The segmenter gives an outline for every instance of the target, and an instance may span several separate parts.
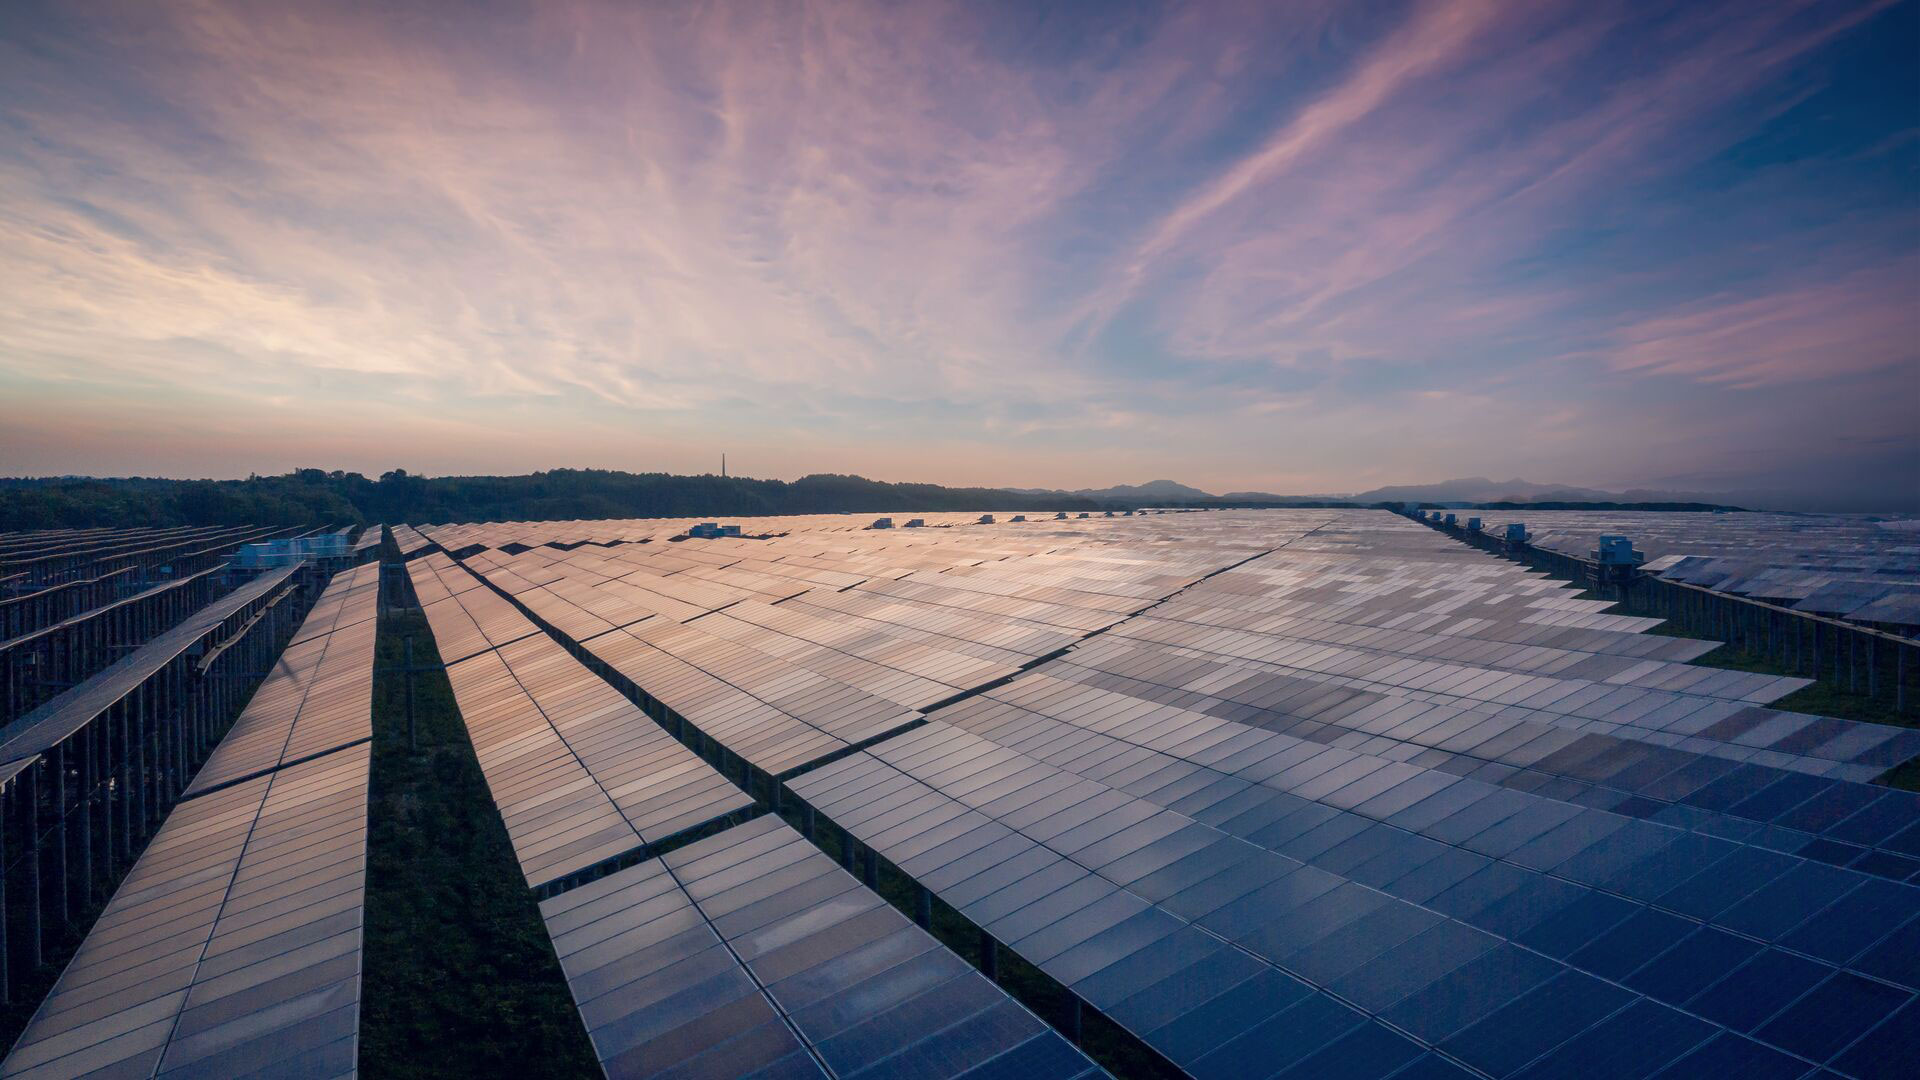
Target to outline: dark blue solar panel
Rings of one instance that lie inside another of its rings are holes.
[[[1756,1037],[1817,1061],[1824,1061],[1911,999],[1913,995],[1845,972],[1835,973],[1758,1030]]]
[[[1632,1000],[1632,995],[1618,988],[1576,972],[1565,972],[1514,1000],[1441,1044],[1442,1048],[1468,1064],[1502,1077],[1597,1023]]]
[[[1362,1025],[1363,1016],[1323,995],[1315,994],[1305,997],[1193,1063],[1188,1070],[1199,1080],[1240,1080],[1247,1077],[1265,1077],[1286,1070],[1340,1036]]]
[[[1808,920],[1781,940],[1780,944],[1838,965],[1844,965],[1914,913],[1915,889],[1870,878],[1859,887]]]
[[[1641,1080],[1677,1059],[1716,1034],[1712,1026],[1672,1009],[1643,999],[1632,1004],[1563,1045],[1526,1069],[1523,1075],[1533,1080],[1572,1080],[1576,1078],[1613,1078],[1617,1080]]]
[[[1874,1080],[1891,1080],[1896,1077],[1911,1076],[1916,1061],[1920,1061],[1920,1002],[1910,1001],[1852,1045],[1835,1060],[1835,1066],[1848,1073]]]
[[[1684,1002],[1748,960],[1762,948],[1757,943],[1711,927],[1701,927],[1623,979],[1626,985],[1653,998],[1668,1002]]]
[[[1688,1001],[1688,1009],[1703,1017],[1741,1032],[1750,1032],[1812,988],[1831,973],[1832,969],[1813,961],[1774,949],[1767,949]]]
[[[1424,1053],[1419,1045],[1378,1025],[1367,1024],[1351,1031],[1277,1075],[1292,1080],[1369,1080],[1390,1075]]]
[[[1454,969],[1384,1012],[1386,1020],[1436,1044],[1555,975],[1556,968],[1552,961],[1504,944]]]
[[[1698,924],[1649,908],[1638,911],[1624,921],[1572,955],[1571,961],[1581,969],[1615,980],[1623,978],[1686,937]]]
[[[1731,929],[1768,940],[1775,940],[1866,880],[1863,876],[1815,863],[1803,862],[1715,917],[1714,921]]]
[[[1656,1080],[1697,1080],[1716,1077],[1739,1078],[1743,1080],[1789,1080],[1806,1075],[1808,1067],[1806,1062],[1746,1038],[1723,1032],[1655,1074]]]

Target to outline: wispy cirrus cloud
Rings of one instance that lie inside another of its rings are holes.
[[[179,4],[22,7],[0,39],[0,383],[12,397],[173,436],[125,410],[128,386],[219,416],[244,473],[250,408],[300,401],[318,433],[335,417],[348,465],[385,467],[423,441],[369,436],[354,403],[375,400],[435,418],[432,460],[679,467],[690,436],[776,448],[780,472],[819,468],[970,482],[1095,484],[1133,467],[1242,490],[1296,479],[1320,491],[1446,472],[1511,472],[1485,430],[1526,428],[1552,479],[1599,484],[1667,474],[1686,445],[1657,439],[1593,472],[1601,415],[1688,417],[1706,405],[1781,427],[1813,399],[1793,387],[1825,379],[1821,402],[1897,442],[1902,422],[1888,403],[1916,385],[1913,249],[1920,221],[1904,178],[1920,154],[1915,109],[1882,98],[1915,78],[1881,42],[1916,23],[1913,6],[1884,3],[1686,4],[1660,13],[1635,4],[1139,5],[1075,13],[957,3],[546,3],[448,16],[442,7],[269,6],[186,0]],[[0,454],[59,471],[54,438],[0,444]],[[168,467],[160,444],[126,466]]]

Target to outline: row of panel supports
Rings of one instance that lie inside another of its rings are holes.
[[[1814,679],[1833,690],[1884,701],[1898,713],[1908,712],[1920,690],[1920,641],[1886,631],[1642,573],[1634,573],[1609,582],[1601,596],[1621,602],[1620,614],[1659,617],[1687,633],[1718,641],[1791,674]],[[1435,525],[1431,526],[1466,543],[1565,580],[1590,584],[1592,562],[1528,544],[1511,544],[1483,533]]]
[[[232,615],[202,639],[204,647],[180,653],[72,733],[53,744],[7,781],[0,793],[0,999],[9,1002],[49,980],[192,779],[196,770],[242,709],[296,627],[308,589],[294,583]]]

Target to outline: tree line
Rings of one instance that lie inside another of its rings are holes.
[[[819,474],[790,482],[733,477],[563,469],[518,476],[420,476],[397,468],[372,479],[358,473],[307,468],[276,476],[251,476],[243,480],[192,480],[70,477],[0,480],[0,530],[67,528],[254,524],[312,527],[378,523],[580,519],[978,510],[1072,511],[1100,509],[1096,501],[1074,496],[1021,494],[997,489],[885,483],[851,475]]]

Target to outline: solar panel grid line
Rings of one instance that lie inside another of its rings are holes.
[[[1422,927],[1416,925],[1416,928],[1409,930],[1397,938],[1389,939],[1388,945],[1393,945],[1410,937],[1430,932],[1430,927]],[[904,749],[901,743],[897,741],[877,750],[879,753],[886,754],[890,756],[897,754]],[[1144,823],[1147,819],[1138,815],[1135,815],[1122,821],[1122,826],[1137,828],[1140,824]],[[863,839],[867,839],[871,842],[883,846],[887,844],[887,840],[884,834],[879,836],[870,838],[863,835]],[[1353,898],[1350,896],[1342,896],[1342,906],[1353,904]],[[855,829],[857,835],[860,833],[860,825],[856,822],[847,822],[848,826]],[[1044,957],[1030,957],[1030,958],[1042,963],[1043,968],[1046,966]],[[1104,832],[1113,832],[1110,824],[1102,827]],[[1072,829],[1084,830],[1087,826],[1075,824]],[[1276,957],[1268,956],[1267,958],[1269,962],[1278,962]],[[1019,950],[1019,942],[1010,942],[1017,951]],[[1378,917],[1369,913],[1362,917],[1374,918]],[[834,817],[836,812],[829,810],[828,812],[830,817]],[[1095,844],[1106,842],[1096,839],[1091,842]],[[1297,972],[1293,972],[1298,977],[1303,973]],[[1057,882],[1053,882],[1049,885],[1060,884]],[[1026,908],[1017,909],[1024,912]],[[1525,1062],[1517,1062],[1514,1064],[1520,1064]],[[904,829],[912,826],[903,826]],[[1007,781],[1010,785],[1013,781]],[[1087,836],[1080,839],[1087,839]],[[988,779],[993,779],[990,775]],[[1346,887],[1342,887],[1344,892]],[[1310,950],[1314,946],[1309,946]],[[1068,834],[1071,835],[1071,829]]]
[[[1266,594],[1231,594],[1213,588],[1201,595],[1207,602],[1207,621],[1229,626],[1228,617],[1255,623],[1246,629],[1259,629],[1258,620],[1306,616],[1343,625],[1424,631],[1448,625],[1450,634],[1525,644],[1558,644],[1562,641],[1577,642],[1573,647],[1604,654],[1644,655],[1650,650],[1682,661],[1695,658],[1712,646],[1694,639],[1651,637],[1637,631],[1594,629],[1555,630],[1543,637],[1539,624],[1508,619],[1479,619],[1464,627],[1442,615],[1407,612],[1386,615],[1360,605],[1367,597],[1356,597],[1347,603],[1275,598]],[[1495,595],[1489,602],[1499,605],[1505,598]],[[1197,607],[1201,601],[1195,598],[1185,606]]]
[[[1507,753],[1520,753],[1529,748],[1537,748],[1512,762],[1523,767],[1530,767],[1530,765],[1540,765],[1543,773],[1559,776],[1567,776],[1567,771],[1552,771],[1546,768],[1546,763],[1577,742],[1584,742],[1604,748],[1611,745],[1611,736],[1597,736],[1591,733],[1584,736],[1563,736],[1563,738],[1555,738],[1559,733],[1548,728],[1545,734],[1538,734],[1538,738],[1531,732],[1509,739],[1512,748],[1507,749]],[[1419,733],[1412,737],[1424,746],[1448,746],[1448,742],[1459,742],[1459,746],[1448,748],[1449,753],[1458,753],[1464,757],[1470,753],[1481,759],[1486,759],[1482,750],[1485,742],[1495,742],[1514,732],[1520,732],[1525,721],[1518,721],[1505,728],[1505,732],[1496,732],[1489,734],[1480,731],[1480,726],[1489,726],[1495,722],[1489,719],[1486,723],[1456,736],[1454,740],[1432,740],[1432,738],[1419,738]],[[1685,765],[1697,760],[1694,756],[1681,753],[1665,759],[1665,766],[1646,772],[1643,784],[1629,784],[1623,790],[1641,798],[1657,798],[1657,796],[1645,796],[1644,792],[1651,792],[1653,786]],[[1630,749],[1636,756],[1632,762],[1620,764],[1620,769],[1652,759],[1659,759],[1659,748],[1646,748],[1640,744],[1620,744],[1621,749]],[[1346,717],[1346,719],[1327,719],[1326,726],[1335,726],[1341,730],[1365,730],[1365,728],[1357,728],[1356,723],[1350,723],[1352,720],[1362,724],[1369,712],[1380,713],[1376,706],[1363,709],[1354,717]],[[1874,797],[1885,801],[1914,801],[1914,797],[1900,792],[1885,792]],[[1448,707],[1420,707],[1410,702],[1399,706],[1397,711],[1428,711],[1453,711]],[[1776,808],[1775,817],[1762,817],[1756,821],[1778,822],[1786,819],[1786,815],[1795,809],[1795,805],[1788,805],[1785,810]],[[1071,673],[1073,666],[1069,661],[1063,661],[1051,670],[1060,673],[1066,673],[1067,678],[1075,678]],[[1731,762],[1726,768],[1708,776],[1687,790],[1694,790],[1718,774],[1735,769]],[[1582,786],[1586,786],[1586,782],[1594,782],[1594,786],[1602,786],[1596,782],[1598,777],[1588,771],[1582,771]],[[1825,823],[1831,826],[1838,826],[1846,819],[1844,814]],[[1282,726],[1264,721],[1260,725],[1275,730],[1287,730]],[[1806,836],[1795,846],[1787,848],[1795,851],[1811,840],[1811,836]],[[1398,732],[1392,728],[1371,728],[1371,730],[1385,730],[1398,738]],[[1241,719],[1233,713],[1227,713],[1224,719]],[[1669,805],[1675,805],[1670,798],[1658,799]],[[1151,675],[1135,668],[1139,676]],[[1806,801],[1812,801],[1813,792],[1808,792]],[[1843,785],[1832,789],[1843,793]],[[1332,740],[1333,746],[1340,746],[1339,740]],[[1920,817],[1920,807],[1916,807],[1916,817]],[[1386,705],[1387,701],[1377,701],[1377,705]],[[1430,765],[1430,761],[1423,759],[1423,765]],[[1783,773],[1777,780],[1787,780]],[[1658,817],[1650,812],[1644,817]],[[1103,676],[1109,680],[1120,676]],[[1267,707],[1273,707],[1273,703],[1267,703]],[[1350,746],[1350,749],[1360,749],[1355,746]],[[1128,690],[1136,694],[1138,690]],[[1197,702],[1191,707],[1199,707]],[[1329,740],[1319,740],[1319,742],[1329,742]],[[1686,792],[1676,792],[1676,794],[1686,794]],[[1205,712],[1213,709],[1204,709]],[[1547,744],[1539,747],[1538,744]],[[1310,733],[1308,738],[1313,738]]]
[[[545,902],[541,909],[609,1076],[646,1075],[650,1068],[674,1068],[703,1075],[736,1075],[771,1064],[792,1063],[801,1050],[821,1076],[981,1076],[987,1068],[1000,1074],[1043,1077],[1103,1075],[1092,1063],[775,817],[763,817]],[[711,1011],[699,1037],[682,1034],[701,1025],[671,991],[700,982],[722,985],[732,1004]],[[742,993],[758,1004],[740,1016]],[[784,1039],[766,1038],[773,1017]]]
[[[497,627],[509,624],[506,613],[526,627],[496,632],[507,641],[447,667],[456,699],[492,795],[500,809],[528,885],[538,891],[561,886],[569,878],[624,858],[687,830],[747,809],[752,801],[510,606],[492,618]],[[484,587],[461,591],[438,604],[505,604]],[[428,613],[437,638],[453,613]]]
[[[936,814],[934,828],[958,833],[966,851],[952,864],[965,870],[964,887],[914,865],[922,853],[898,847],[886,830],[871,832],[833,800],[823,797],[815,803],[828,817],[852,831],[1012,948],[1194,1075],[1267,1075],[1251,1063],[1263,1060],[1273,1072],[1309,1057],[1322,1043],[1265,1048],[1253,1055],[1221,1054],[1231,1038],[1240,1037],[1310,996],[1323,1003],[1331,1001],[1245,951],[1136,899],[1093,885],[1097,878],[1040,845],[1011,843],[1018,833],[1003,826],[995,837],[987,820]],[[1073,960],[1087,945],[1053,943],[1037,952],[1026,941],[1075,920],[1089,936],[1121,926],[1131,939],[1146,934],[1127,955],[1152,954],[1162,969],[1143,986],[1119,985],[1107,990],[1090,980],[1104,969],[1097,960]],[[1209,1038],[1197,1031],[1219,1028],[1219,1021],[1202,1020],[1200,1009],[1228,998],[1227,1013],[1252,1013],[1249,1021]],[[844,786],[898,802],[903,796],[870,774],[853,781],[838,775]],[[1314,1026],[1342,1036],[1356,1027],[1337,1019],[1348,1007],[1332,1002],[1333,1017],[1320,1016]],[[1219,977],[1220,995],[1211,986],[1197,995],[1180,984],[1197,971]],[[1161,1027],[1147,1027],[1123,1005],[1129,1002],[1148,1012],[1168,1013]],[[1162,1030],[1191,1017],[1201,1044]],[[1393,1070],[1423,1053],[1400,1035],[1391,1035],[1411,1049],[1392,1064]],[[865,753],[840,762],[840,767],[878,761]],[[931,810],[923,798],[908,803],[924,820]],[[1155,949],[1166,951],[1169,939],[1176,945],[1169,959],[1159,959]],[[986,865],[977,865],[980,852],[988,853]],[[1029,893],[1012,892],[1023,881]],[[1183,995],[1197,998],[1179,1005]]]
[[[76,734],[139,685],[178,658],[228,620],[275,607],[295,586],[288,583],[298,569],[298,565],[271,569],[200,608],[172,627],[79,685],[68,689],[0,730],[0,761],[42,753]]]
[[[820,676],[779,675],[755,654],[680,624],[654,625],[650,622],[597,638],[587,646],[592,653],[653,697],[767,772],[779,775],[818,755],[917,721],[917,715],[898,706],[878,709],[879,699],[843,696],[810,710],[805,693],[831,694],[831,684]],[[764,740],[742,747],[733,735],[758,728]]]
[[[368,750],[364,745],[313,763],[294,766],[180,805],[162,825],[0,1068],[0,1076],[140,1075],[177,1078],[267,1073],[349,1077],[355,1073],[366,833]]]
[[[1155,785],[1164,783],[1171,786],[1157,790],[1150,785],[1138,790],[1126,785],[1129,777],[1109,775],[1102,770],[1112,767],[1111,763],[1074,764],[1073,755],[1084,752],[1086,742],[1084,733],[1076,744],[1071,737],[1055,754],[1044,753],[1044,747],[1051,741],[1043,725],[1035,725],[1031,717],[1015,719],[1004,706],[1000,715],[995,717],[992,708],[975,706],[968,710],[976,715],[957,719],[970,731],[1104,783],[1118,783],[1134,793],[1172,809],[1193,812],[1191,797],[1198,791],[1214,798],[1230,798],[1246,790],[1219,783],[1229,778],[1224,774],[1215,774],[1216,780],[1208,781],[1200,774],[1209,770],[1193,770],[1184,776],[1172,763],[1178,759],[1155,754],[1159,761],[1132,758],[1132,767],[1154,780]],[[1568,806],[1560,813],[1513,806],[1504,821],[1509,824],[1524,821],[1522,831],[1514,837],[1502,837],[1502,845],[1471,844],[1472,837],[1447,842],[1446,846],[1458,848],[1465,846],[1476,855],[1511,864],[1530,872],[1547,871],[1547,875],[1581,887],[1596,887],[1594,881],[1552,874],[1544,862],[1523,860],[1516,864],[1501,855],[1516,849],[1524,851],[1529,841],[1549,841],[1563,825],[1571,828],[1577,815],[1579,830],[1591,836],[1597,826],[1602,826],[1600,836],[1605,837],[1604,814]],[[1376,794],[1391,790],[1401,790],[1408,786],[1405,773],[1388,777],[1390,783],[1375,783],[1361,788],[1361,795],[1349,795],[1335,804],[1334,816],[1315,825],[1330,830],[1340,816],[1354,812],[1349,807]],[[1373,763],[1346,778],[1355,782],[1395,771],[1389,766]],[[1645,893],[1634,895],[1607,890],[1627,901],[1651,907],[1660,906]],[[1708,857],[1694,850],[1687,853],[1708,863],[1731,855],[1732,845],[1723,845],[1727,850]],[[1329,794],[1306,787],[1293,789],[1290,793],[1306,798]],[[1245,835],[1228,823],[1219,827],[1259,843],[1259,832]],[[1920,906],[1911,889],[1901,888],[1909,909]],[[1788,872],[1797,860],[1782,857],[1775,873]],[[1862,880],[1849,887],[1863,896],[1874,891]],[[1857,949],[1865,950],[1878,940],[1869,935],[1866,940],[1855,942]],[[1325,788],[1324,778],[1337,775],[1338,769],[1323,769],[1318,774]],[[1487,835],[1493,835],[1496,827],[1503,827],[1502,819],[1487,823]],[[1706,922],[1696,913],[1680,912],[1681,916],[1697,923]],[[1898,897],[1883,897],[1882,902],[1899,911]],[[1334,835],[1335,844],[1358,834],[1359,830],[1346,830],[1348,836]],[[1755,937],[1750,929],[1735,927],[1733,932],[1741,936]],[[1438,794],[1417,788],[1417,798],[1425,799]],[[1910,986],[1916,983],[1916,973],[1904,976]],[[1299,850],[1281,849],[1285,854],[1301,855]],[[1828,962],[1835,962],[1835,956],[1829,951],[1825,957]],[[1382,822],[1395,829],[1401,828],[1389,820]],[[1123,753],[1119,759],[1121,765],[1129,764]],[[1197,791],[1184,790],[1175,784],[1183,784]],[[1842,961],[1855,954],[1848,953],[1837,958]],[[1265,827],[1273,823],[1255,822],[1257,826]],[[1168,780],[1167,773],[1175,774],[1176,779]]]
[[[1816,515],[1537,511],[1527,516],[1534,527],[1530,545],[1576,558],[1586,558],[1602,533],[1626,535],[1648,556],[1642,571],[1678,582],[1840,617],[1912,625],[1897,601],[1912,595],[1912,533],[1863,516]],[[1894,616],[1885,620],[1874,620],[1875,613]],[[1871,608],[1885,601],[1883,613]]]
[[[1402,826],[1418,825],[1434,835],[1421,840],[1481,860],[1456,881],[1447,878],[1469,866],[1452,855],[1401,869],[1394,881],[1424,873],[1440,891],[1368,909],[1353,925],[1405,927],[1406,909],[1437,915],[1424,904],[1437,902],[1479,922],[1516,918],[1527,908],[1521,897],[1569,888],[1676,919],[1696,928],[1686,932],[1687,949],[1764,946],[1759,956],[1821,968],[1820,954],[1840,957],[1836,962],[1878,963],[1877,974],[1845,972],[1852,986],[1898,986],[1899,969],[1884,967],[1886,955],[1913,923],[1905,887],[1861,873],[1834,879],[1823,864],[1768,851],[1763,844],[1813,847],[1800,824],[1849,829],[1848,836],[1898,840],[1912,823],[1898,821],[1898,808],[1845,793],[1851,788],[1787,768],[1857,776],[1874,754],[1892,757],[1901,751],[1899,738],[1860,725],[1752,708],[1780,687],[1767,681],[1658,664],[1700,649],[1699,642],[1649,647],[1633,638],[1656,621],[1609,614],[1605,603],[1573,600],[1561,586],[1532,575],[1488,568],[1478,553],[1421,552],[1414,568],[1383,578],[1357,565],[1366,558],[1388,561],[1428,541],[1388,520],[1379,529],[1364,515],[1340,515],[1331,530],[1303,543],[1309,555],[1341,554],[1280,578],[1287,593],[1318,598],[1310,606],[1289,600],[1288,617],[1310,611],[1316,633],[1274,644],[1302,624],[1273,621],[1274,606],[1258,595],[1274,586],[1259,562],[1238,574],[1184,575],[1180,598],[1158,605],[1169,622],[1192,622],[1209,646],[1264,649],[1258,659],[1211,654],[1191,646],[1128,639],[1126,650],[1164,653],[1148,674],[1167,682],[1140,701],[1102,703],[1088,698],[1061,708],[1069,720],[1144,739],[1154,730],[1181,745],[1161,747],[1205,762],[1207,769],[1164,762],[1137,748],[1114,747],[1091,737],[1067,736],[1046,751],[1047,760],[1087,771],[1083,781],[1122,785],[1109,792],[1134,792],[1198,811],[1243,795],[1210,769],[1218,761],[1240,770],[1269,769],[1268,775],[1237,777],[1243,783],[1278,779],[1299,806],[1277,832],[1278,821],[1260,821],[1274,843],[1308,859],[1299,866],[1377,875],[1407,857],[1395,835],[1420,836]],[[902,576],[906,585],[876,608],[873,600],[848,601],[874,589],[804,592],[770,612],[804,613],[811,620],[858,619],[862,630],[854,635],[796,621],[751,624],[778,637],[766,637],[741,625],[761,601],[730,601],[741,608],[736,615],[701,614],[694,627],[648,629],[651,651],[626,646],[640,662],[623,676],[647,694],[663,686],[648,676],[663,676],[666,689],[692,708],[708,736],[749,760],[792,744],[793,731],[760,707],[771,705],[813,716],[829,716],[860,700],[857,684],[872,690],[891,687],[882,674],[842,656],[885,668],[908,655],[869,634],[892,635],[885,621],[867,617],[891,610],[899,621],[919,623],[936,608],[969,619],[1005,621],[1040,614],[1072,641],[1071,624],[1098,624],[1091,607],[1076,611],[1044,606],[1081,592],[1108,597],[1135,590],[1120,573],[1083,573],[1058,565],[1031,572],[1017,568],[1017,560],[1034,554],[991,542],[981,559],[950,545],[917,542],[918,569]],[[1853,1038],[1887,1040],[1908,1011],[1907,998],[1884,999],[1861,1014],[1870,1017],[1835,1047],[1809,1042],[1805,1017],[1841,998],[1840,973],[1821,976],[1732,1035],[1721,1035],[1684,1000],[1667,1005],[1613,979],[1654,977],[1634,970],[1588,970],[1617,963],[1596,953],[1550,976],[1525,998],[1536,1012],[1554,995],[1570,993],[1572,972],[1628,996],[1608,998],[1613,1012],[1594,1012],[1592,992],[1579,999],[1586,1034],[1573,1030],[1535,1057],[1543,1070],[1577,1051],[1599,1054],[1594,1042],[1627,1021],[1663,1034],[1661,1061],[1634,1063],[1650,1070],[1688,1053],[1703,1061],[1728,1045],[1751,1057],[1789,1048],[1805,1065],[1836,1060]],[[1697,853],[1712,869],[1686,868],[1706,882],[1736,871],[1733,860],[1751,860],[1756,852],[1786,861],[1738,899],[1751,909],[1729,928],[1686,918],[1681,911],[1627,898],[1660,884],[1687,852]],[[881,792],[908,821],[883,839],[890,846],[915,841],[941,846],[981,841],[986,825],[932,813],[939,803],[897,788]],[[1263,709],[1284,709],[1302,736],[1276,753],[1268,731],[1251,729],[1210,742],[1196,716],[1239,721]],[[1064,656],[1050,656],[996,689],[1013,688],[1081,663],[1117,662],[1124,633],[1095,639]],[[1114,832],[1102,835],[1089,822],[1074,825],[1091,845],[1125,834],[1177,862],[1199,853],[1173,851],[1191,839],[1146,834],[1156,815],[1126,821],[1127,810]],[[1594,849],[1566,880],[1504,859],[1507,854],[1530,851],[1535,859],[1553,845]],[[865,753],[839,748],[822,757],[840,757],[793,782],[796,790],[817,775],[876,754],[886,756],[936,725],[926,724],[870,743]],[[1720,762],[1753,791],[1727,789],[1719,776],[1692,770],[1702,779],[1690,789],[1679,779],[1691,750],[1727,755],[1694,759]],[[1634,949],[1661,948],[1657,955],[1632,954],[1648,968],[1681,944],[1645,936],[1645,918],[1625,915],[1619,925],[1635,927]],[[1819,923],[1871,923],[1864,915],[1891,912],[1892,929],[1865,942]],[[1330,565],[1355,569],[1346,580],[1349,597],[1297,585]],[[1379,811],[1395,798],[1412,800],[1389,814],[1394,824],[1367,820],[1327,800],[1351,800]],[[1024,789],[1033,779],[1017,771],[967,779]],[[1341,1029],[1338,1041],[1385,1038],[1363,1025]],[[893,537],[847,534],[869,550],[881,550]],[[724,558],[762,542],[712,542]],[[941,577],[975,577],[973,590],[927,581]],[[1359,616],[1358,633],[1323,626]],[[1691,803],[1633,794],[1641,790],[1693,798]],[[1442,788],[1421,789],[1413,781],[1429,775],[1441,779]],[[1032,734],[1015,741],[1024,750],[1043,750]],[[1548,655],[1551,648],[1587,652],[1584,658]],[[970,568],[960,575],[927,574],[950,566]],[[1502,936],[1500,948],[1536,955]],[[1167,708],[1175,703],[1212,712],[1189,714]],[[598,590],[589,578],[578,578],[584,596]],[[1818,852],[1828,860],[1841,853],[1830,842]],[[1430,933],[1423,930],[1388,950],[1393,952]],[[635,635],[599,633],[597,644]],[[1060,545],[1049,545],[1045,557],[1060,562]],[[1750,1033],[1771,1041],[1775,1051],[1747,1039]],[[987,695],[974,694],[965,707],[978,708]],[[1462,772],[1472,774],[1472,788],[1458,787]],[[1792,785],[1808,781],[1830,786],[1803,790]],[[1467,644],[1435,638],[1471,634]],[[760,584],[760,578],[734,577],[735,583]],[[1719,701],[1698,707],[1683,698]],[[1390,536],[1384,547],[1366,536]],[[1222,605],[1219,595],[1246,598]],[[711,630],[689,637],[703,621]],[[1505,1004],[1524,1012],[1517,996]],[[1155,618],[1128,619],[1129,628]],[[1692,840],[1662,840],[1669,832]],[[1882,862],[1881,870],[1898,869],[1899,863]],[[1269,855],[1291,857],[1254,843]],[[1464,925],[1449,912],[1446,925]],[[1274,658],[1299,666],[1286,671]],[[1743,957],[1742,971],[1759,959]],[[1655,990],[1675,998],[1679,989]],[[1817,881],[1824,892],[1805,892]],[[1354,685],[1371,678],[1381,686]],[[1501,856],[1479,855],[1476,846]],[[1835,757],[1808,757],[1809,750]],[[1121,802],[1109,814],[1133,804]]]
[[[237,719],[187,786],[183,798],[196,797],[215,787],[370,739],[378,577],[376,563],[337,574]],[[320,627],[308,630],[317,617]]]
[[[1668,695],[1653,698],[1637,713],[1629,707],[1634,700],[1649,698],[1646,693],[1562,680],[1519,683],[1500,694],[1468,697],[1409,687],[1398,676],[1419,671],[1410,661],[1400,661],[1362,677],[1289,665],[1278,661],[1212,651],[1190,644],[1175,645],[1131,626],[1121,631],[1121,636],[1150,641],[1178,652],[1217,657],[1253,667],[1399,696],[1522,706],[1548,721],[1577,730],[1601,728],[1640,738],[1642,729],[1658,732],[1674,731],[1684,719],[1688,729],[1680,733],[1688,747],[1741,760],[1759,760],[1812,772],[1869,778],[1912,754],[1903,752],[1908,744],[1920,749],[1920,737],[1894,728],[1858,738],[1875,740],[1865,747],[1834,741],[1834,748],[1847,751],[1848,760],[1815,758],[1818,746],[1792,754],[1774,753],[1761,738],[1770,732],[1754,730],[1758,724],[1743,725],[1732,739],[1703,736],[1721,722],[1753,712],[1757,707],[1744,703]],[[1782,720],[1783,728],[1770,733],[1781,740],[1814,718]],[[1881,744],[1893,744],[1877,752]]]

